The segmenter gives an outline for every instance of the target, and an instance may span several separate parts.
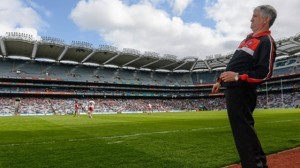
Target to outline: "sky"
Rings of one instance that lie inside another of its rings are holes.
[[[209,56],[218,54],[225,55],[233,53],[241,41],[251,32],[250,25],[250,20],[252,16],[253,10],[256,6],[266,4],[272,5],[277,11],[278,15],[274,24],[271,28],[272,35],[275,40],[293,36],[300,33],[300,23],[298,17],[300,14],[300,0],[290,0],[286,1],[278,0],[1,0],[0,7],[0,36],[5,36],[7,32],[18,32],[32,35],[35,40],[40,40],[42,36],[45,36],[62,39],[68,46],[73,41],[80,41],[92,44],[95,49],[102,45],[111,45],[116,47],[121,51],[125,48],[129,48],[139,50],[142,54],[147,51],[158,53],[161,56],[168,54],[175,55],[179,59],[183,59],[187,57],[195,57],[201,59],[205,59]]]

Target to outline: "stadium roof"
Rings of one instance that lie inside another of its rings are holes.
[[[1,36],[0,41],[0,55],[10,58],[13,57],[20,57],[32,60],[43,60],[59,62],[71,62],[77,64],[90,64],[100,66],[130,67],[137,69],[159,70],[174,71],[208,71],[220,69],[224,69],[229,61],[233,54],[221,55],[220,54],[208,56],[203,60],[196,57],[186,57],[182,59],[178,59],[177,56],[166,54],[161,57],[158,53],[147,51],[143,53],[136,49],[124,48],[121,52],[117,47],[105,45],[101,45],[96,48],[92,47],[92,45],[86,42],[74,41],[69,45],[64,43],[61,39],[49,37],[42,37],[42,40],[38,41],[32,39],[32,36],[24,33],[12,32],[8,32],[5,36]],[[300,32],[296,35],[288,38],[284,38],[276,41],[277,49],[277,58],[280,58],[297,55],[300,51]]]

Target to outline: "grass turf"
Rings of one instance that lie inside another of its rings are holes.
[[[7,168],[12,167],[29,168],[40,167],[53,167],[57,168],[61,167],[65,168],[70,167],[102,167],[139,168],[143,167],[152,168],[180,168],[184,167],[189,168],[217,168],[238,162],[239,160],[234,144],[226,112],[220,111],[218,112],[194,112],[172,113],[137,114],[95,115],[93,119],[89,119],[86,115],[81,115],[79,118],[71,116],[54,116],[0,117],[0,167]],[[256,128],[264,150],[268,154],[300,146],[300,110],[296,109],[279,109],[275,110],[256,110],[254,114],[256,122]]]

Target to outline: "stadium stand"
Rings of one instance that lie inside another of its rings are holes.
[[[189,57],[180,60],[175,56],[167,54],[161,57],[158,53],[150,52],[143,53],[134,49],[124,49],[120,52],[116,47],[102,45],[94,49],[89,43],[79,42],[74,42],[70,45],[64,44],[63,40],[55,38],[45,37],[40,41],[33,41],[30,35],[20,36],[16,33],[11,32],[0,39],[5,46],[1,48],[0,67],[0,115],[4,116],[11,115],[40,115],[69,114],[74,112],[74,101],[78,100],[82,107],[80,112],[85,113],[84,107],[89,99],[95,100],[95,113],[118,113],[145,112],[150,102],[153,112],[161,112],[207,110],[225,110],[223,88],[219,94],[211,94],[211,88],[216,79],[224,69],[232,54],[210,56],[205,60]],[[300,34],[289,38],[277,41],[278,50],[274,68],[273,77],[258,88],[258,108],[291,108],[300,106],[299,88],[300,66],[300,40]]]

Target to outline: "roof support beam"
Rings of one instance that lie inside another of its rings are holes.
[[[142,58],[143,57],[139,57],[135,59],[124,64],[123,66],[126,66]]]
[[[204,62],[205,64],[209,70],[210,72],[212,70],[210,66],[209,65],[205,59]]]
[[[61,54],[57,60],[58,61],[60,61],[63,57],[67,51],[69,47],[67,46],[65,46],[65,48],[63,52]]]
[[[291,37],[290,41],[295,44],[300,45],[300,43],[296,41],[292,38]]]
[[[171,63],[164,66],[159,67],[158,69],[162,69],[169,66],[176,64],[178,63],[176,61],[175,63]]]
[[[288,52],[277,48],[276,50],[279,52],[289,55],[291,54]]]
[[[33,47],[32,55],[31,57],[33,60],[36,56],[38,45],[36,42]]]
[[[192,66],[191,65],[190,71],[192,71],[197,63],[197,60],[195,60],[195,61]]]
[[[220,61],[219,62],[216,58],[216,62],[220,63],[221,64],[226,67],[226,64]]]
[[[81,61],[81,63],[83,63],[93,55],[96,51],[95,48],[90,54]]]
[[[184,65],[188,63],[189,62],[185,62],[183,63],[182,63],[178,66],[173,69],[173,71],[176,70]]]
[[[141,68],[144,68],[155,63],[159,62],[161,60],[159,59],[157,60],[156,60],[145,65],[141,66]]]
[[[103,65],[107,64],[116,58],[120,56],[120,52],[117,53],[117,54],[102,64],[105,64]]]
[[[7,56],[7,53],[4,42],[1,38],[0,40],[0,45],[2,52],[5,57]]]

